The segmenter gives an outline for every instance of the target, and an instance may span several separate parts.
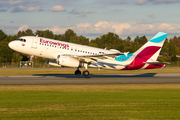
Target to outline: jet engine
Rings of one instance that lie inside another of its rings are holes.
[[[64,56],[58,55],[57,60],[57,64],[60,65],[70,67],[79,67],[80,63],[79,60],[68,56]]]
[[[47,59],[47,64],[49,64],[51,66],[61,67],[61,65],[58,65],[56,60],[51,59]]]

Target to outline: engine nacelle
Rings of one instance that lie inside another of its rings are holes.
[[[57,64],[64,66],[71,67],[79,67],[80,63],[79,60],[68,56],[64,56],[58,55],[57,60]]]
[[[61,67],[61,65],[57,64],[57,61],[56,60],[48,59],[47,60],[47,64],[51,66]]]

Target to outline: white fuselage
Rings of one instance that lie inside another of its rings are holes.
[[[109,54],[113,54],[118,52],[113,51],[104,49],[92,47],[84,45],[76,44],[62,41],[56,40],[40,37],[28,36],[24,36],[26,37],[22,37],[17,40],[13,41],[9,43],[10,48],[21,53],[32,55],[49,59],[57,59],[58,54],[59,55],[80,56],[96,55]],[[97,62],[93,64],[89,65],[89,67],[96,67],[110,69],[121,69],[128,63],[116,61],[114,58],[110,57],[108,58],[110,59],[97,59],[96,57]],[[104,63],[107,63],[105,66]],[[113,66],[113,67],[111,66],[112,64]],[[109,62],[109,66],[108,64]]]
[[[159,32],[149,41],[136,51],[133,53],[128,54],[123,54],[116,50],[109,50],[82,45],[61,41],[45,38],[41,37],[29,36],[21,37],[17,40],[13,41],[9,43],[9,47],[14,50],[18,52],[45,58],[57,61],[52,62],[58,66],[63,65],[61,66],[75,67],[79,68],[80,67],[84,67],[86,71],[88,67],[94,67],[106,69],[124,70],[128,70],[147,69],[161,68],[165,66],[165,64],[158,61],[157,62],[157,58],[159,54],[164,43],[166,36],[167,38],[167,33]],[[83,74],[86,76],[86,73],[89,74],[87,71]],[[81,73],[77,70],[76,73],[77,74]],[[119,55],[121,56],[116,56]]]

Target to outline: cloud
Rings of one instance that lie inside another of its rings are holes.
[[[38,4],[40,0],[0,0],[0,6],[5,7],[15,6],[22,5],[31,5],[29,4],[33,5],[37,5]]]
[[[150,14],[149,17],[153,19],[157,17],[153,14]]]
[[[139,5],[144,5],[149,3],[156,4],[170,4],[178,2],[180,2],[180,0],[137,0],[139,1],[135,1],[134,4]]]
[[[94,24],[88,22],[86,23],[82,23],[72,26],[63,27],[55,26],[51,28],[45,28],[50,30],[57,34],[64,34],[67,29],[71,29],[75,31],[78,34],[84,35],[99,34],[107,34],[108,32],[112,32],[117,34],[120,35],[126,35],[126,36],[142,34],[154,34],[160,31],[170,33],[180,33],[180,24],[170,23],[166,23],[152,24],[145,22],[130,22],[125,23],[115,22],[99,21],[98,23]]]
[[[134,3],[134,4],[139,5],[143,5],[148,4],[148,0],[139,0],[135,2]]]
[[[85,18],[86,16],[86,14],[81,15],[77,16],[77,18]]]
[[[152,0],[153,2],[153,4],[162,4],[163,3],[168,4],[173,3],[180,2],[180,0]]]
[[[13,13],[20,12],[30,12],[37,11],[41,11],[43,9],[39,6],[33,7],[26,8],[28,7],[20,6],[15,7],[11,12]]]
[[[8,10],[6,9],[0,9],[0,12],[6,12]]]
[[[114,0],[110,2],[113,4],[126,4],[128,2],[125,0]]]
[[[67,29],[71,29],[75,31],[78,35],[82,35],[86,37],[89,36],[99,37],[101,35],[109,33],[107,32],[111,32],[115,33],[120,36],[128,36],[147,35],[154,35],[159,32],[165,32],[174,36],[175,35],[180,34],[180,22],[179,24],[171,23],[160,23],[154,24],[148,23],[143,20],[140,20],[136,22],[126,22],[122,23],[120,22],[116,22],[100,21],[94,24],[88,22],[76,24],[77,25],[72,25],[63,27],[59,26],[50,27],[38,26],[35,27],[26,25],[27,24],[18,27],[16,26],[1,26],[2,30],[7,34],[17,34],[18,31],[23,31],[29,28],[33,30],[34,31],[42,29],[44,30],[48,29],[52,31],[53,31],[54,34],[64,34]]]
[[[75,8],[68,13],[73,14],[85,14],[96,13],[98,11],[93,11],[86,9],[88,10],[79,10],[76,8]]]
[[[79,1],[77,0],[62,0],[63,3],[67,3]]]
[[[14,21],[10,21],[10,23],[14,23]]]
[[[125,11],[122,9],[115,9],[112,11]]]
[[[20,26],[17,31],[24,31],[28,29],[29,27],[29,26],[25,24],[25,25]]]
[[[13,5],[22,4],[23,2],[23,0],[1,0],[0,3],[0,4],[5,5]]]
[[[99,3],[105,3],[107,1],[103,0],[95,0]]]
[[[58,5],[55,6],[53,6],[53,7],[49,9],[49,11],[54,12],[62,12],[67,10],[62,6]]]

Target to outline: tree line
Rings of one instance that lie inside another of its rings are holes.
[[[129,52],[131,53],[136,51],[137,50],[148,41],[146,37],[147,36],[136,36],[133,41],[129,36],[125,39],[120,38],[117,34],[110,32],[94,39],[90,40],[87,38],[83,36],[78,36],[73,30],[69,29],[66,30],[64,34],[53,34],[53,32],[49,30],[37,30],[34,34],[31,29],[28,29],[24,31],[20,31],[15,35],[9,35],[5,34],[0,28],[0,62],[6,62],[11,63],[16,62],[25,61],[29,59],[27,55],[16,52],[12,50],[8,47],[8,43],[11,41],[15,40],[22,36],[33,36],[37,35],[40,37],[42,37],[54,39],[63,41],[75,43],[85,45],[101,48],[111,49],[115,49],[120,51],[123,52]],[[175,62],[180,61],[176,56],[176,55],[180,55],[180,37],[175,36],[172,38],[168,39],[166,38],[164,45],[161,51],[160,55],[162,55],[159,59],[160,61],[165,62],[171,62],[171,61]],[[43,59],[39,59],[40,62]]]

